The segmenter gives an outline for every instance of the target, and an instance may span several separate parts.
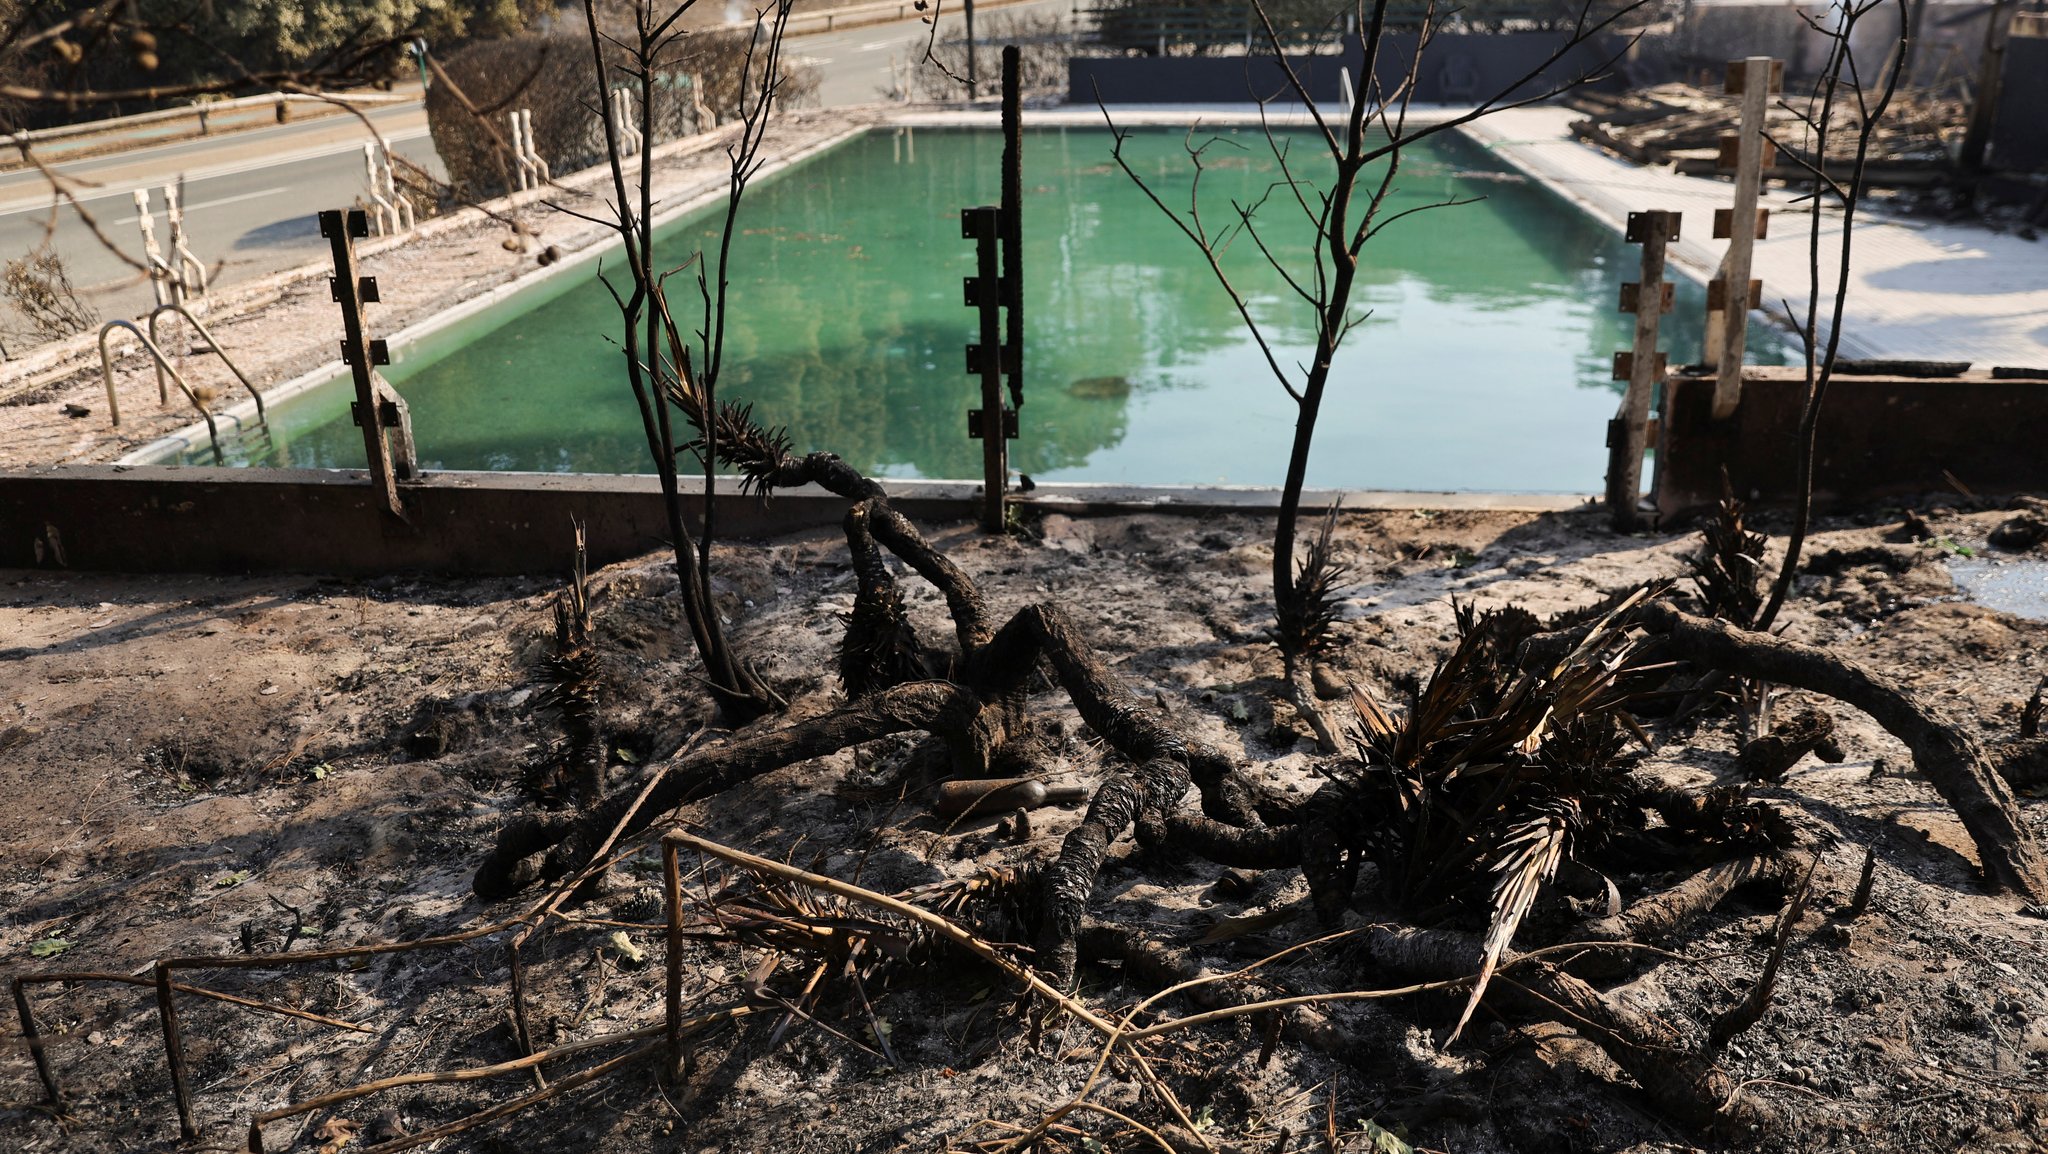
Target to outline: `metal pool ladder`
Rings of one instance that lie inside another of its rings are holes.
[[[214,354],[218,355],[253,398],[259,423],[267,430],[267,415],[262,394],[232,360],[206,327],[180,302],[175,300],[155,307],[147,318],[147,332],[132,321],[121,319],[109,321],[100,329],[99,346],[103,381],[108,401],[112,426],[118,428],[121,422],[108,349],[108,335],[117,328],[128,330],[139,340],[152,359],[156,369],[160,403],[167,402],[166,373],[206,422],[216,463],[225,463],[214,416],[200,400],[162,350],[157,339],[158,323],[165,312],[174,312],[195,330]]]

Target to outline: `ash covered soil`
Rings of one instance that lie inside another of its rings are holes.
[[[65,969],[145,976],[156,957],[324,948],[452,933],[508,918],[532,902],[479,903],[469,879],[505,822],[542,806],[556,723],[535,706],[560,580],[118,577],[13,571],[0,578],[0,975]],[[1786,691],[1776,709],[1820,708],[1836,719],[1843,761],[1802,760],[1780,784],[1754,787],[1827,847],[1767,1014],[1717,1056],[1732,1077],[1786,1119],[1771,1135],[1703,1135],[1664,1118],[1602,1051],[1562,1025],[1489,1005],[1448,1051],[1436,1047],[1464,999],[1448,994],[1326,1006],[1321,1039],[1269,1038],[1261,1018],[1236,1018],[1160,1038],[1149,1061],[1196,1125],[1183,1127],[1125,1064],[1105,1068],[1090,1097],[1183,1149],[1308,1151],[2040,1150],[2048,1140],[2048,920],[1980,887],[1973,842],[1900,745],[1864,715],[1825,698]],[[689,945],[683,979],[693,1006],[750,1005],[754,1013],[699,1040],[687,1080],[665,1086],[648,1060],[431,1148],[482,1151],[867,1151],[969,1149],[1011,1137],[1081,1091],[1097,1061],[1097,1038],[1055,1014],[1034,1025],[1001,974],[937,947],[867,969],[862,984],[800,952],[781,957],[710,935]],[[1134,693],[1283,793],[1314,790],[1319,757],[1289,706],[1270,642],[1269,520],[1145,516],[1076,520],[1052,513],[1009,539],[929,525],[930,537],[982,585],[999,621],[1027,603],[1054,601]],[[265,971],[191,970],[181,980],[358,1024],[356,1031],[180,997],[201,1149],[243,1149],[250,1114],[376,1078],[504,1062],[521,1054],[510,1021],[504,933],[451,947]],[[1588,513],[1386,512],[1344,516],[1337,550],[1354,567],[1333,652],[1315,680],[1347,726],[1351,683],[1395,703],[1452,648],[1455,600],[1555,614],[1656,576],[1684,578],[1696,533],[1615,537]],[[2008,511],[1920,508],[1931,541],[1901,531],[1897,508],[1823,524],[1784,631],[1899,677],[1986,742],[2011,738],[2043,670],[2044,625],[1969,603],[1948,576],[1955,550],[1979,551]],[[910,739],[891,739],[767,774],[675,815],[706,838],[889,893],[1051,857],[1081,806],[1035,809],[1028,822],[936,819]],[[40,1152],[180,1149],[155,1004],[144,987],[97,983],[31,989],[70,1114],[54,1119],[14,1022],[0,1051],[0,1148]],[[546,1046],[659,1023],[663,1007],[658,850],[618,865],[526,948],[530,1040]],[[677,752],[729,741],[702,689],[665,553],[592,574],[614,791]],[[1322,935],[1298,869],[1247,873],[1137,848],[1126,834],[1102,875],[1089,914],[1216,973]],[[855,585],[840,535],[825,530],[718,549],[719,595],[737,647],[809,717],[840,701],[834,661]],[[1737,891],[1613,994],[1698,1045],[1762,969],[1784,893]],[[537,1089],[523,1073],[488,1081],[408,1086],[269,1125],[266,1149],[341,1152],[417,1133]],[[1642,770],[1696,788],[1734,773],[1737,729],[1726,712],[1659,739]],[[1105,774],[1105,751],[1062,694],[1041,683],[1031,702],[1056,785],[1092,785]],[[1398,986],[1339,940],[1259,970],[1267,994]],[[1171,983],[1132,961],[1083,960],[1077,995],[1112,1017]],[[1160,1144],[1105,1111],[1076,1111],[1041,1149],[1158,1149]],[[906,581],[911,616],[928,639],[951,635],[938,594]],[[1678,880],[1655,872],[1613,878],[1626,901]],[[1877,862],[1868,911],[1848,914],[1867,846]],[[1380,920],[1369,866],[1347,920]],[[2048,835],[2048,802],[2020,799],[2029,827]],[[549,1067],[556,1080],[617,1050]],[[700,894],[731,879],[692,871]],[[1168,1000],[1151,1017],[1194,1012]]]

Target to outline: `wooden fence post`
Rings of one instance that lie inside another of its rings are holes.
[[[1655,387],[1663,380],[1667,357],[1657,349],[1661,316],[1672,308],[1672,284],[1664,279],[1667,244],[1679,238],[1681,214],[1667,210],[1630,213],[1625,239],[1642,245],[1640,281],[1621,285],[1619,309],[1636,315],[1632,350],[1616,354],[1614,376],[1629,382],[1616,417],[1609,424],[1607,443],[1609,451],[1606,497],[1611,523],[1617,533],[1638,529],[1642,463],[1648,444],[1649,412]]]

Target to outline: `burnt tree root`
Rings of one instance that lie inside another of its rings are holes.
[[[2015,790],[2036,790],[2048,785],[2048,738],[2030,737],[1994,746],[1990,753],[1999,774]]]
[[[1677,1032],[1660,1021],[1621,1004],[1580,979],[1542,961],[1515,965],[1510,953],[1488,994],[1508,997],[1524,1009],[1565,1023],[1599,1046],[1632,1077],[1659,1111],[1694,1130],[1711,1130],[1737,1138],[1755,1137],[1775,1129],[1780,1121],[1774,1109],[1742,1091],[1724,1070],[1684,1044]],[[1425,980],[1450,980],[1477,973],[1484,948],[1477,937],[1456,932],[1377,926],[1363,934],[1364,949],[1372,962],[1390,972]]]
[[[2012,792],[1978,742],[1913,695],[1898,681],[1816,647],[1743,630],[1680,612],[1667,605],[1653,604],[1644,609],[1645,626],[1667,637],[1675,654],[1696,664],[1827,695],[1862,710],[1910,748],[1917,768],[1952,806],[1976,844],[1989,886],[2038,902],[2048,900],[2048,859],[2021,819]]]
[[[1583,940],[1652,942],[1667,939],[1693,919],[1712,911],[1735,889],[1753,882],[1783,881],[1790,867],[1778,853],[1757,853],[1717,863],[1671,887],[1646,896],[1614,916],[1586,921],[1576,936]]]
[[[859,586],[841,656],[841,675],[852,701],[831,713],[695,754],[666,770],[621,835],[638,833],[669,811],[770,771],[895,733],[929,731],[947,747],[959,777],[986,777],[1013,736],[1024,734],[1023,705],[1033,673],[1047,664],[1085,722],[1129,763],[1099,785],[1081,825],[1067,836],[1058,859],[1044,872],[1041,962],[1062,981],[1072,978],[1075,937],[1110,843],[1132,827],[1150,844],[1168,841],[1166,818],[1191,786],[1200,788],[1205,812],[1232,828],[1259,826],[1260,792],[1219,752],[1190,743],[1116,680],[1057,607],[1025,607],[999,630],[991,629],[986,601],[971,578],[889,505],[884,489],[830,453],[758,463],[748,473],[759,490],[815,483],[852,502],[843,524]],[[480,867],[472,885],[479,897],[497,899],[582,868],[625,816],[637,790],[625,790],[572,824],[512,826]],[[946,680],[931,679],[941,660],[916,637],[882,553],[885,547],[941,591],[954,623],[960,653]]]
[[[1165,821],[1168,847],[1190,853],[1217,864],[1250,869],[1272,869],[1302,866],[1303,853],[1299,826],[1278,826],[1236,827],[1200,814],[1174,812],[1167,815]]]
[[[1835,723],[1831,717],[1817,710],[1803,710],[1773,727],[1771,732],[1748,743],[1739,753],[1739,770],[1751,781],[1778,782],[1808,753],[1813,753],[1826,763],[1840,763],[1846,756],[1834,739]]]
[[[629,838],[679,806],[714,795],[767,772],[895,733],[922,730],[940,735],[957,756],[977,746],[974,696],[946,682],[917,682],[873,694],[831,713],[690,755],[672,769],[652,791],[618,836]],[[486,901],[506,898],[537,882],[557,880],[585,866],[633,805],[638,790],[620,790],[575,821],[545,826],[522,822],[509,826],[473,878],[473,891]],[[543,852],[546,859],[536,862],[528,860]]]

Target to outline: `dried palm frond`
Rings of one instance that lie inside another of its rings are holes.
[[[1539,813],[1512,827],[1500,845],[1501,857],[1493,868],[1498,877],[1492,896],[1493,916],[1483,944],[1481,968],[1460,1017],[1445,1042],[1445,1048],[1455,1043],[1477,1006],[1522,921],[1544,885],[1552,878],[1565,854],[1579,815],[1576,804],[1569,799],[1557,799],[1547,802]]]
[[[742,489],[766,496],[774,473],[789,462],[792,443],[784,426],[764,427],[754,420],[752,404],[723,401],[706,404],[709,389],[696,373],[690,349],[669,312],[665,296],[656,295],[668,347],[668,356],[662,359],[661,389],[668,403],[675,406],[699,437],[671,450],[676,453],[693,452],[702,457],[708,444],[714,449],[717,464],[739,469],[743,475]]]
[[[1361,724],[1354,734],[1358,762],[1333,771],[1346,786],[1357,821],[1359,845],[1376,864],[1387,896],[1412,911],[1475,903],[1495,862],[1514,861],[1535,870],[1528,885],[1498,889],[1494,929],[1509,936],[1555,865],[1523,856],[1532,821],[1568,814],[1573,844],[1602,842],[1605,828],[1625,818],[1634,792],[1620,759],[1626,703],[1650,686],[1637,668],[1640,650],[1630,626],[1635,610],[1664,587],[1657,585],[1618,598],[1557,659],[1530,671],[1517,669],[1515,655],[1539,627],[1527,612],[1457,610],[1460,640],[1398,719],[1364,694],[1353,693]]]
[[[754,420],[752,404],[720,401],[715,407],[715,425],[707,437],[707,420],[699,391],[694,387],[686,358],[679,377],[664,382],[668,397],[699,436],[676,451],[702,453],[708,440],[715,444],[717,464],[738,469],[743,475],[743,490],[766,493],[771,476],[789,462],[792,443],[785,426],[763,427]]]
[[[1329,646],[1332,629],[1340,613],[1336,591],[1353,572],[1352,566],[1337,559],[1332,546],[1338,508],[1334,503],[1327,510],[1318,531],[1299,564],[1291,596],[1276,599],[1275,638],[1283,654],[1290,658],[1315,656]]]

